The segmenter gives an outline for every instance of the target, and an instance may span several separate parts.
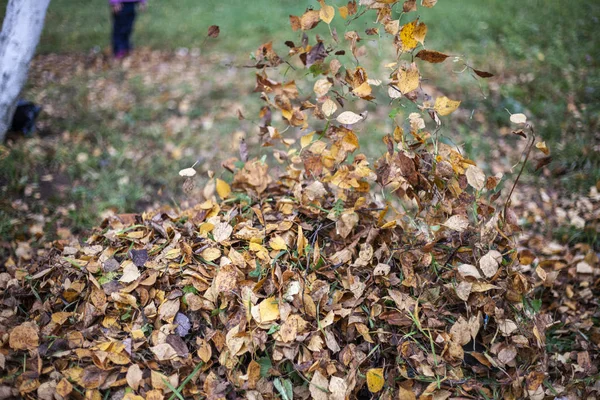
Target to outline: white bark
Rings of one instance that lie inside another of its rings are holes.
[[[31,60],[34,55],[43,27],[46,13],[50,0],[9,0],[0,36],[0,144],[4,139],[5,135],[10,126],[19,95],[26,81],[29,67]]]

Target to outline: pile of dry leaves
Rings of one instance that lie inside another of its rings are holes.
[[[278,394],[284,398],[323,398],[368,397],[368,392],[409,396],[430,394],[435,397],[492,395],[500,382],[515,397],[541,390],[544,377],[544,332],[547,319],[529,316],[522,302],[531,285],[519,271],[517,253],[508,239],[490,205],[465,191],[479,171],[449,147],[433,169],[427,151],[389,153],[378,162],[377,178],[402,182],[406,191],[414,193],[434,185],[444,200],[413,213],[414,217],[389,212],[387,205],[366,196],[336,200],[329,184],[302,178],[292,166],[282,177],[270,177],[266,164],[251,160],[236,171],[232,193],[224,181],[217,181],[216,189],[225,200],[220,203],[208,200],[191,210],[111,217],[84,245],[59,241],[33,264],[12,267],[0,276],[5,299],[2,312],[4,366],[10,375],[20,371],[12,383],[23,396],[36,392],[39,398],[90,396],[127,392],[127,398],[169,398],[175,390],[183,396],[270,398]],[[348,168],[347,175],[359,174],[366,162],[359,158]],[[475,211],[480,223],[473,223],[466,215]],[[456,181],[454,186],[440,184],[444,178]],[[484,183],[493,187],[493,177]]]
[[[326,45],[318,34],[312,44],[305,32],[334,19],[335,9],[321,0],[321,9],[290,18],[293,30],[303,31],[300,43],[287,42],[289,62],[318,76],[309,95],[301,95],[295,81],[277,81],[265,71],[284,62],[268,42],[257,51],[257,89],[265,103],[258,124],[264,146],[272,146],[277,169],[258,159],[249,160],[242,146],[241,160],[228,160],[222,165],[232,173],[229,181],[213,178],[204,191],[206,200],[187,210],[167,210],[108,218],[85,242],[61,240],[50,243],[33,261],[8,263],[0,278],[3,301],[0,317],[0,367],[3,371],[0,397],[100,399],[341,399],[349,398],[416,399],[479,398],[543,398],[556,390],[544,384],[551,361],[546,354],[546,329],[555,325],[552,318],[531,306],[533,288],[552,276],[541,265],[533,276],[531,250],[519,250],[513,236],[518,231],[516,215],[497,189],[502,176],[488,176],[457,149],[438,140],[441,118],[456,110],[460,103],[439,95],[434,101],[422,90],[420,73],[411,55],[423,43],[428,27],[417,19],[403,25],[392,17],[393,1],[360,1],[338,9],[341,18],[353,19],[372,10],[399,55],[408,54],[412,60],[390,63],[387,77],[372,80],[362,66],[343,67],[337,56],[344,56],[335,30],[330,31],[334,44]],[[359,153],[355,128],[367,115],[358,110],[384,93],[388,101],[409,103],[417,111],[395,120],[394,132],[384,137],[388,150],[375,164]],[[347,31],[343,37],[356,61],[366,53],[357,31]],[[425,62],[441,63],[449,56],[422,48],[415,56]],[[533,134],[523,115],[513,115],[513,122],[525,128],[514,133],[527,137]],[[190,186],[195,170],[189,168],[180,171]],[[589,356],[578,356],[589,374],[593,365]],[[406,14],[417,9],[415,0],[403,4]],[[469,67],[475,75],[484,78],[492,75]],[[366,35],[380,35],[377,28],[369,28]],[[423,0],[422,7],[432,7],[436,2]]]

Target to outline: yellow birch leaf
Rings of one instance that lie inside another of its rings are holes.
[[[373,368],[368,370],[366,374],[366,378],[368,387],[368,390],[372,393],[376,393],[380,391],[383,387],[385,382],[384,377],[383,368]]]
[[[421,3],[421,5],[425,7],[430,8],[434,7],[438,0],[422,0]]]
[[[278,236],[273,237],[269,242],[270,247],[275,250],[287,250],[287,245],[285,241],[281,236],[277,235]]]
[[[423,23],[419,23],[417,19],[403,26],[400,31],[400,39],[402,46],[402,51],[409,51],[413,50],[417,46],[419,42],[423,43],[425,36],[427,32],[427,26]]]
[[[269,297],[261,302],[259,305],[259,313],[261,321],[259,322],[263,323],[276,320],[280,317],[278,301],[276,297]]]
[[[226,199],[230,195],[231,191],[229,184],[222,180],[217,178],[216,181],[216,190],[218,194],[222,199]]]
[[[335,10],[332,6],[325,4],[324,0],[320,0],[321,8],[319,12],[319,15],[320,19],[324,21],[325,23],[330,24],[333,19],[335,14]]]
[[[425,23],[417,23],[414,30],[413,34],[413,38],[418,42],[419,42],[423,45],[424,44],[424,40],[427,33],[427,27]]]
[[[356,95],[362,98],[366,97],[371,95],[372,89],[368,82],[363,82],[362,84],[354,88],[352,92]]]
[[[449,115],[457,109],[461,102],[452,100],[445,96],[437,98],[435,102],[434,109],[439,115],[444,116]]]
[[[402,51],[408,51],[412,50],[417,46],[418,42],[414,39],[413,34],[418,20],[413,21],[413,22],[406,24],[401,28],[400,33],[400,39],[402,46]]]
[[[536,148],[543,152],[545,155],[549,155],[550,152],[545,142],[546,141],[544,141],[536,143]]]
[[[304,253],[304,249],[306,245],[306,239],[303,234],[303,230],[301,226],[298,226],[297,246],[297,251],[300,258]]]
[[[329,117],[335,113],[337,109],[337,106],[333,100],[329,99],[327,99],[323,104],[321,108],[326,117]]]
[[[315,133],[314,131],[310,133],[301,137],[300,141],[301,145],[301,148],[304,148],[309,145],[312,141],[312,140]]]
[[[338,7],[338,12],[339,10],[340,16],[344,19],[346,19],[348,15],[348,7],[346,6],[341,6],[343,7]]]
[[[398,73],[398,87],[402,94],[406,94],[418,88],[420,76],[417,68],[415,64],[413,63],[408,70],[401,69]]]

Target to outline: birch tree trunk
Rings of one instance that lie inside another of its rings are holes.
[[[4,141],[6,133],[10,126],[19,95],[26,81],[30,62],[35,52],[43,27],[46,13],[50,0],[9,0],[0,36],[0,144]]]

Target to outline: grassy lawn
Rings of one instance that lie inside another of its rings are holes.
[[[300,35],[289,30],[288,14],[300,14],[308,6],[319,7],[316,1],[167,0],[150,2],[148,10],[138,19],[134,41],[142,49],[139,64],[124,68],[102,63],[99,51],[108,54],[110,23],[107,1],[74,2],[70,0],[53,0],[49,9],[45,29],[25,96],[46,106],[40,122],[44,136],[14,144],[0,156],[0,237],[4,240],[34,236],[46,239],[59,237],[61,226],[80,232],[100,222],[103,211],[131,212],[162,204],[176,205],[201,195],[199,187],[186,195],[176,172],[200,160],[199,171],[220,170],[219,160],[237,153],[233,138],[254,132],[252,122],[236,120],[235,112],[239,107],[248,115],[255,115],[258,104],[251,94],[253,70],[240,67],[249,62],[248,55],[264,42],[273,40],[281,54],[285,54],[283,40],[298,40]],[[494,73],[496,77],[479,85],[468,73],[459,73],[452,60],[426,69],[431,82],[446,95],[463,101],[462,109],[446,132],[475,158],[503,157],[502,148],[513,146],[516,140],[506,135],[509,125],[507,112],[525,112],[552,149],[554,160],[544,172],[550,180],[583,194],[600,180],[599,130],[600,43],[595,31],[600,15],[600,3],[577,1],[565,6],[562,1],[491,1],[465,0],[458,2],[440,1],[434,9],[422,11],[421,19],[430,27],[426,47],[466,58],[474,67]],[[380,148],[380,141],[390,122],[376,115],[360,142],[371,153]],[[220,25],[220,38],[203,43],[208,25]],[[341,38],[348,28],[338,16],[333,24]],[[367,43],[373,50],[370,62],[377,63],[381,58],[376,43]],[[146,48],[165,50],[160,57]],[[365,29],[370,27],[368,19],[361,19]],[[2,0],[0,6],[3,14],[7,0]],[[318,32],[328,34],[326,27],[320,26]],[[264,150],[254,147],[256,156]],[[345,2],[328,1],[338,6]]]

